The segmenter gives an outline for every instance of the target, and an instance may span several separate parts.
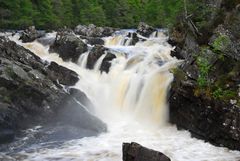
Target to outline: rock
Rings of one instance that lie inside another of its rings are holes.
[[[56,81],[63,85],[72,86],[76,84],[78,80],[79,80],[78,75],[77,73],[66,68],[57,64],[58,63],[53,62],[52,61],[48,67],[49,71],[48,70],[48,75],[51,79],[52,81]]]
[[[45,32],[43,31],[37,31],[35,28],[35,26],[30,26],[29,28],[22,32],[21,36],[20,37],[20,41],[21,39],[23,43],[31,42],[39,38],[44,36],[45,34]]]
[[[103,71],[107,73],[109,72],[111,65],[111,61],[117,57],[115,55],[111,53],[107,53],[107,54],[103,60],[100,68],[100,71]]]
[[[95,64],[96,64],[97,60],[104,54],[106,54],[106,56],[104,58],[100,67],[100,70],[103,71],[108,72],[111,65],[110,61],[111,62],[115,57],[116,59],[116,56],[114,54],[110,53],[108,49],[102,46],[98,45],[96,45],[91,51],[88,56],[87,63],[87,68],[89,69],[93,69]]]
[[[92,111],[94,106],[87,96],[86,95],[85,93],[75,88],[70,88],[69,91],[70,95],[74,98],[89,110]]]
[[[104,40],[102,38],[98,37],[92,37],[84,36],[80,36],[81,38],[86,40],[87,42],[87,44],[94,45],[104,45]]]
[[[134,143],[123,143],[123,149],[122,147],[123,155],[123,161],[170,161],[170,158],[169,158],[165,155],[163,153],[146,148],[138,144],[133,142]]]
[[[56,121],[64,125],[70,125],[74,127],[82,128],[83,129],[87,129],[93,131],[95,136],[100,133],[102,132],[106,132],[107,130],[107,126],[99,119],[92,115],[76,101],[70,97],[65,99],[67,100],[65,101],[63,101],[63,108],[62,108],[58,111]]]
[[[70,70],[56,64],[57,63],[52,63],[49,65],[45,63],[38,57],[31,52],[4,37],[0,37],[0,144],[13,140],[15,136],[23,135],[23,130],[38,125],[42,125],[43,128],[50,129],[54,129],[58,124],[62,125],[58,128],[63,129],[66,127],[77,129],[83,129],[81,130],[75,130],[74,137],[95,136],[99,133],[106,131],[106,125],[92,115],[82,106],[75,100],[87,100],[84,94],[75,96],[66,92],[58,83],[59,82],[65,85],[72,86],[78,81],[78,77],[76,73]],[[48,134],[52,131],[48,131],[39,139],[22,144],[30,144],[35,142],[44,140],[44,138],[49,138]],[[69,140],[72,135],[70,134],[64,138]],[[69,117],[67,121],[63,116]],[[19,143],[21,148],[21,140]]]
[[[134,33],[129,32],[127,36],[128,37],[131,39],[131,43],[128,45],[134,45],[132,46],[136,45],[136,43],[140,41],[140,39],[137,35],[137,33],[133,32]]]
[[[79,35],[91,37],[102,37],[111,36],[116,30],[116,29],[109,27],[96,27],[95,25],[91,24],[87,26],[83,25],[79,25],[75,28],[74,32]]]
[[[65,61],[69,61],[70,60],[74,62],[77,62],[81,54],[87,51],[88,49],[87,45],[79,38],[74,34],[73,33],[63,32],[59,32],[56,37],[54,44],[50,46],[50,47],[49,51],[58,53],[61,58]]]
[[[199,27],[199,31],[204,35],[198,35],[185,20],[180,20],[171,32],[170,37],[176,48],[172,55],[185,60],[180,67],[173,71],[175,77],[171,88],[169,100],[170,106],[170,122],[177,125],[178,128],[189,130],[193,136],[204,140],[218,146],[224,146],[234,150],[240,150],[240,99],[239,94],[240,70],[239,47],[240,49],[239,24],[239,14],[236,14],[236,8],[230,9],[231,4],[226,4],[225,1],[210,1],[208,2],[201,2],[203,6],[213,7],[216,9],[210,12],[210,16],[204,14],[204,10],[197,10],[193,15],[203,16],[207,16],[210,21],[195,21],[193,17],[192,22]],[[223,12],[220,14],[215,14],[219,11]]]
[[[151,26],[150,26],[147,24],[143,22],[140,22],[138,26],[137,33],[138,33],[143,36],[145,37],[149,37],[153,32],[158,31],[156,29]]]

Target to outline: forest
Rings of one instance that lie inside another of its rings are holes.
[[[170,27],[175,20],[177,15],[183,8],[183,4],[182,0],[0,0],[0,29],[23,29],[34,24],[39,29],[53,29],[60,28],[65,26],[69,27],[73,27],[79,24],[89,24],[93,23],[99,26],[108,26],[122,28],[135,28],[139,22],[143,21],[155,27]]]

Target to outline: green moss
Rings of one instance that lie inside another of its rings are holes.
[[[219,87],[220,88],[217,88],[214,92],[213,90],[213,94],[212,92],[214,98],[216,99],[225,100],[225,101],[236,98],[236,92],[232,90],[223,90],[223,89]]]
[[[221,52],[225,50],[226,50],[226,49],[231,43],[231,42],[230,38],[226,35],[220,35],[220,36],[216,38],[214,42],[212,43],[213,51],[216,52]]]
[[[170,71],[174,74],[175,78],[179,79],[180,80],[185,80],[186,78],[186,74],[182,69],[178,68],[175,68]]]
[[[197,59],[197,63],[199,70],[199,76],[197,80],[197,82],[200,87],[204,87],[208,85],[208,74],[211,66],[207,59],[203,57],[199,56]]]

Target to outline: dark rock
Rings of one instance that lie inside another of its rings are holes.
[[[53,62],[52,61],[48,67],[49,71],[48,70],[48,75],[51,79],[53,81],[57,81],[61,84],[63,85],[72,86],[76,84],[78,80],[79,80],[78,75],[77,73],[66,68],[57,64],[58,63]]]
[[[95,25],[91,24],[87,26],[83,25],[79,25],[74,29],[76,30],[74,30],[76,34],[90,37],[102,37],[111,36],[116,30],[116,29],[109,27],[96,27]]]
[[[74,98],[84,106],[91,111],[92,110],[94,106],[87,96],[86,95],[85,93],[75,88],[70,88],[69,91],[70,95]]]
[[[213,20],[200,22],[193,18],[192,23],[202,24],[198,30],[204,35],[199,35],[189,27],[188,20],[182,20],[173,28],[170,41],[176,48],[172,55],[185,60],[181,66],[173,72],[175,76],[171,89],[169,100],[170,104],[170,122],[176,124],[178,128],[190,130],[192,136],[203,139],[215,145],[224,146],[236,150],[240,150],[240,99],[239,95],[240,71],[239,47],[240,38],[238,34],[240,32],[239,23],[240,17],[235,8],[230,9],[230,6],[223,1],[210,1],[208,2],[200,2],[209,7],[213,7],[216,9],[208,12],[211,13],[207,19]],[[193,15],[204,15],[203,10],[198,10]],[[218,11],[224,11],[218,15]]]
[[[87,129],[91,130],[95,132],[95,135],[100,133],[101,132],[105,132],[107,131],[107,127],[106,126],[103,122],[94,116],[92,115],[76,101],[72,98],[70,97],[63,101],[63,109],[62,107],[59,111],[58,109],[58,114],[57,121],[63,124],[64,125],[69,125],[80,128]]]
[[[58,65],[56,63],[52,63],[48,66],[38,57],[31,52],[4,37],[0,37],[0,144],[4,143],[7,141],[12,141],[15,135],[20,135],[24,129],[30,128],[37,125],[41,125],[49,129],[57,124],[61,124],[62,130],[65,126],[83,130],[76,130],[75,137],[78,131],[80,137],[97,135],[100,132],[106,131],[106,125],[86,111],[84,107],[78,104],[76,100],[87,100],[83,94],[74,97],[65,91],[58,83],[55,79],[56,79],[61,83],[65,85],[73,85],[78,81],[78,77],[76,73]],[[47,138],[49,133],[45,132],[44,138]],[[31,141],[31,143],[37,141],[37,138],[35,141]],[[68,120],[64,117],[69,117]],[[77,112],[83,112],[81,114]]]
[[[138,144],[133,142],[134,143],[123,143],[123,149],[122,147],[123,155],[123,161],[170,161],[170,158],[169,158],[165,155],[163,153],[146,148]]]
[[[137,35],[137,33],[133,32],[134,33],[130,33],[126,36],[129,37],[131,39],[131,43],[128,45],[134,45],[132,46],[136,45],[136,43],[140,41],[140,39]]]
[[[80,55],[88,50],[88,48],[87,46],[82,40],[72,33],[64,32],[60,32],[56,35],[56,39],[53,45],[50,46],[50,52],[54,52],[58,53],[61,58],[65,61],[72,60],[73,62],[77,62]]]
[[[143,22],[140,22],[138,26],[137,33],[138,33],[143,36],[145,37],[149,37],[153,32],[158,31],[156,29],[151,26],[150,26],[147,24]]]
[[[107,54],[103,60],[101,65],[100,70],[103,71],[108,72],[111,65],[110,61],[111,62],[115,57],[116,59],[116,56],[114,54],[110,53],[108,49],[102,46],[98,45],[94,47],[91,51],[88,56],[87,63],[87,68],[89,69],[93,69],[95,64],[100,57],[104,54]]]
[[[98,37],[93,37],[83,36],[79,36],[83,39],[86,39],[87,40],[87,44],[94,45],[104,45],[104,40],[102,38]]]
[[[45,32],[43,31],[37,31],[35,28],[35,26],[32,26],[30,27],[23,32],[20,37],[20,41],[21,39],[23,43],[31,42],[39,38],[44,36],[45,34]]]
[[[115,55],[111,53],[107,53],[107,54],[103,60],[102,65],[101,63],[100,71],[105,71],[107,74],[109,72],[111,65],[111,61],[117,57]]]

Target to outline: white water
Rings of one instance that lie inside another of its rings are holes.
[[[43,46],[37,42],[23,44],[14,37],[12,39],[21,45],[29,49],[44,60],[53,61],[77,72],[81,78],[75,87],[84,91],[96,107],[95,114],[107,124],[108,128],[108,132],[97,137],[90,137],[67,142],[62,146],[58,148],[50,149],[44,146],[32,147],[30,152],[24,151],[16,155],[20,156],[24,156],[25,160],[43,161],[48,160],[55,160],[66,161],[70,160],[79,161],[121,161],[121,147],[123,142],[137,142],[145,146],[162,152],[168,156],[174,161],[236,161],[240,160],[240,153],[236,151],[231,151],[225,148],[220,148],[190,137],[189,133],[185,131],[178,131],[175,126],[167,124],[168,114],[168,106],[166,100],[168,90],[173,76],[168,70],[177,65],[178,61],[170,56],[171,46],[166,43],[166,38],[160,33],[155,33],[147,41],[138,43],[134,46],[123,46],[121,38],[110,37],[106,39],[106,46],[117,54],[117,58],[112,63],[112,68],[108,74],[104,73],[101,74],[98,70],[104,57],[100,58],[93,70],[85,70],[88,52],[79,58],[78,65],[70,62],[63,62],[61,58],[56,54],[48,54],[48,47]]]

